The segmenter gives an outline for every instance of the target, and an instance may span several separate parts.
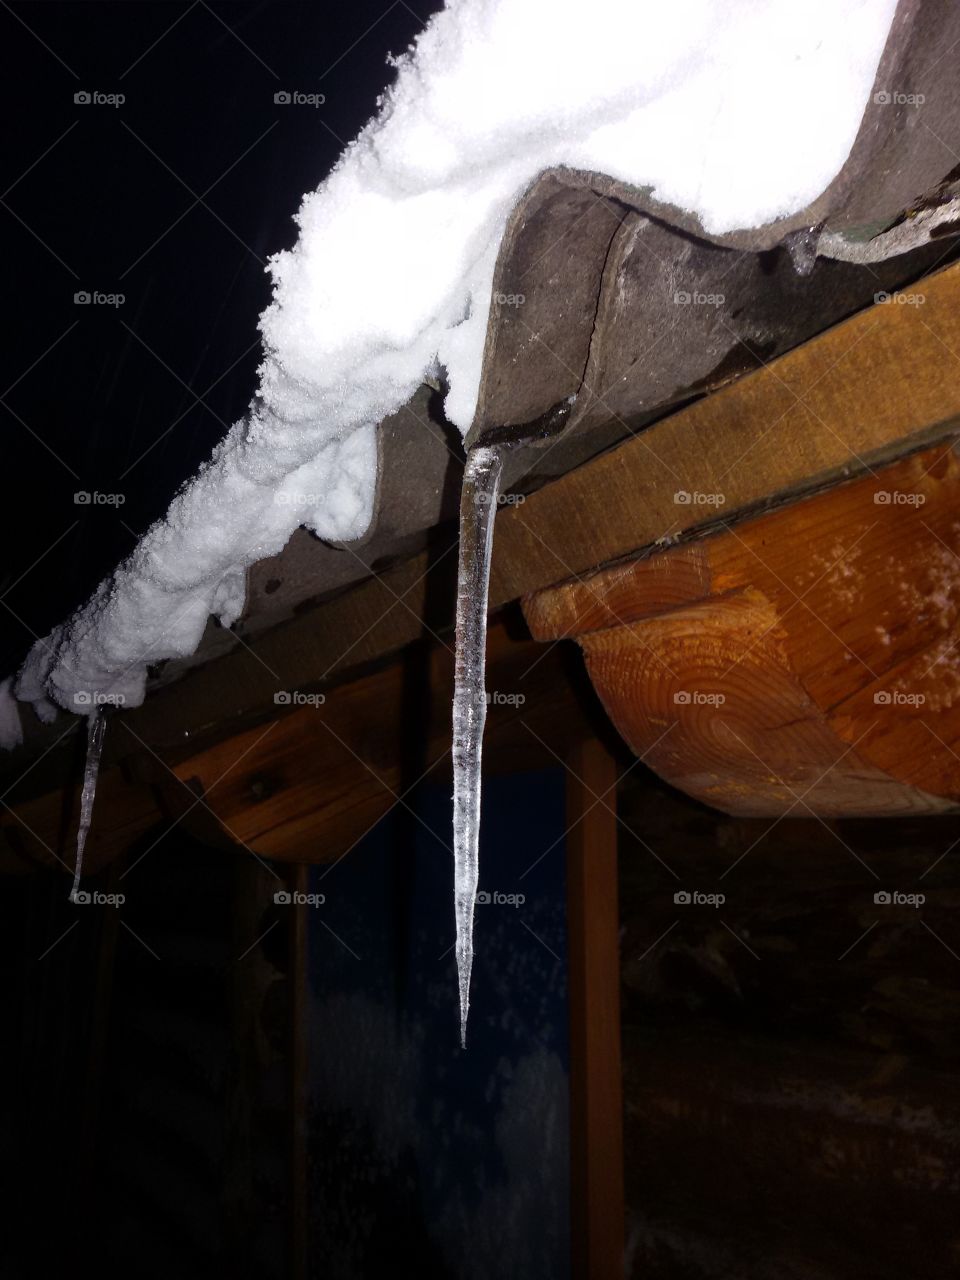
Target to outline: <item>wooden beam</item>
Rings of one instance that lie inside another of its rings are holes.
[[[420,776],[444,777],[449,765],[453,654],[443,642],[411,651],[405,659],[324,693],[290,689],[288,703],[272,705],[274,716],[201,749],[155,752],[121,714],[114,717],[106,734],[131,743],[138,755],[102,773],[85,862],[91,872],[104,865],[157,823],[177,822],[202,842],[292,862],[322,862],[336,859],[376,823]],[[488,713],[485,764],[491,771],[540,767],[605,722],[578,662],[562,649],[546,652],[533,641],[512,639],[503,623],[492,625],[488,639],[488,688],[494,696]],[[80,774],[77,760],[70,791],[55,790],[0,810],[0,840],[5,843],[9,871],[58,862],[72,869]]]
[[[498,514],[490,600],[493,609],[518,597],[706,528],[719,514],[732,523],[770,504],[787,502],[960,431],[960,265],[953,265],[916,284],[917,306],[891,302],[873,306],[764,367],[656,423],[617,448]],[[139,737],[156,750],[180,749],[186,739],[207,743],[266,717],[277,688],[305,688],[337,680],[429,633],[444,634],[452,621],[454,595],[452,539],[269,631],[249,636],[230,653],[152,692],[143,707],[122,713]],[[6,774],[23,769],[22,760],[51,746],[63,731],[61,722],[51,726],[28,725],[29,744],[9,760]],[[64,775],[63,747],[37,766],[35,790],[43,791]],[[722,505],[674,502],[675,493],[722,495]],[[107,762],[121,749],[116,742],[107,748]]]
[[[92,997],[85,1081],[77,1147],[77,1155],[80,1166],[78,1187],[82,1201],[82,1215],[85,1220],[94,1207],[90,1199],[97,1181],[98,1158],[101,1154],[100,1128],[104,1072],[109,1030],[120,916],[116,909],[99,913],[96,970]],[[114,861],[108,871],[105,893],[112,894],[119,892],[119,861]]]
[[[894,301],[874,305],[759,370],[667,417],[625,444],[569,474],[498,517],[490,601],[505,601],[707,527],[721,517],[729,523],[763,506],[786,501],[857,474],[960,430],[960,265],[954,265],[919,282],[910,297],[924,300],[914,305]],[[675,501],[677,493],[689,495],[689,502]]]
[[[600,698],[625,740],[660,776],[699,799],[731,813],[842,816],[944,811],[960,804],[960,661],[956,653],[960,600],[960,457],[950,445],[920,452],[871,475],[657,556],[636,560],[530,597],[524,607],[532,633],[545,641],[576,634]]]
[[[290,1220],[291,1280],[308,1280],[308,1153],[309,1091],[308,1031],[310,1019],[308,953],[307,906],[294,904],[289,909],[292,914],[289,936],[289,1028],[290,1050],[289,1064],[290,1168]],[[309,884],[309,867],[301,863],[291,868],[290,885],[296,893],[307,894]]]
[[[58,865],[72,874],[75,856],[75,843],[79,814],[82,761],[73,753],[64,765],[51,790],[20,799],[15,785],[0,804],[0,874],[10,875],[30,873],[38,866],[51,867]],[[132,779],[120,766],[101,771],[97,789],[97,832],[88,842],[83,856],[86,874],[94,874],[120,856],[165,816],[153,791]]]
[[[614,758],[598,740],[579,743],[568,755],[567,816],[568,973],[570,1009],[571,1196],[572,1274],[575,1280],[610,1280],[623,1274],[624,1231],[621,1058],[620,1047],[620,975],[616,799],[617,768]]]

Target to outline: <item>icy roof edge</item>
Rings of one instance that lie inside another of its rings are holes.
[[[451,386],[446,413],[465,432],[475,417],[495,265],[510,214],[538,174],[560,165],[604,174],[611,190],[646,190],[718,238],[741,226],[784,229],[823,200],[857,137],[895,6],[842,0],[849,22],[838,21],[838,0],[816,0],[802,31],[773,0],[733,19],[720,1],[692,7],[706,24],[691,26],[683,2],[652,19],[624,3],[598,3],[585,39],[580,5],[560,6],[547,31],[525,6],[460,5],[435,16],[407,58],[381,112],[301,209],[299,245],[271,260],[275,298],[261,320],[266,352],[257,400],[135,550],[76,615],[34,646],[17,680],[15,694],[48,720],[58,705],[82,714],[103,700],[133,706],[143,700],[147,664],[193,652],[211,613],[229,626],[243,609],[245,568],[281,548],[298,524],[337,541],[358,536],[370,522],[376,478],[375,424],[408,399],[424,376],[443,364]],[[494,102],[464,91],[484,83],[520,50],[529,62]],[[578,76],[558,81],[553,58],[558,48],[579,61]],[[829,105],[801,101],[810,83],[830,84]],[[758,147],[781,157],[758,172],[752,158]],[[707,104],[724,133],[702,129]],[[11,740],[8,689],[0,734]],[[818,149],[797,145],[817,136]]]

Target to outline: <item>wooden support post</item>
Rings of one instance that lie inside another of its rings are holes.
[[[293,1280],[307,1280],[307,1212],[308,1045],[307,1036],[308,1006],[307,911],[303,905],[291,907],[291,925],[289,937],[290,1027],[290,1199],[290,1237],[291,1259],[290,1274]],[[291,888],[302,894],[308,891],[309,867],[304,863],[292,867]]]
[[[620,1039],[620,987],[616,801],[617,763],[600,741],[589,738],[573,748],[568,758],[567,801],[567,883],[570,1020],[571,1192],[572,1274],[575,1280],[614,1280],[622,1275],[624,1246],[623,1125]]]
[[[85,1198],[97,1184],[97,1164],[104,1063],[109,1025],[119,921],[119,914],[115,909],[103,910],[100,917],[95,980],[91,1010],[91,1026],[89,1036],[79,1148],[79,1169],[78,1186]],[[104,892],[112,894],[119,891],[121,861],[114,861],[109,867]],[[86,1220],[86,1210],[81,1220]]]

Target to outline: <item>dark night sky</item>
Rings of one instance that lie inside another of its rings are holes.
[[[267,256],[294,243],[300,196],[317,185],[376,108],[376,98],[393,77],[385,55],[403,51],[439,4],[422,0],[357,0],[347,5],[250,0],[179,3],[9,3],[0,0],[5,131],[0,210],[7,258],[6,335],[0,358],[4,493],[0,591],[0,677],[18,664],[29,645],[85,600],[249,404],[259,360],[258,315],[270,298]],[[274,93],[294,90],[327,98],[321,107],[275,104]],[[124,504],[75,504],[76,491],[124,495]],[[76,305],[74,294],[123,294],[123,304]],[[78,92],[126,96],[122,104],[74,102]]]

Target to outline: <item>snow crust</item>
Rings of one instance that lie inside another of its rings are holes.
[[[475,410],[495,260],[512,206],[542,170],[562,165],[606,173],[696,214],[709,234],[759,226],[797,211],[819,195],[840,169],[854,141],[895,9],[895,0],[807,0],[800,12],[793,0],[671,0],[669,6],[626,0],[451,0],[395,65],[398,74],[373,119],[298,213],[297,247],[270,260],[274,298],[260,320],[264,349],[260,388],[250,408],[129,557],[76,615],[34,646],[17,681],[16,695],[49,719],[56,704],[78,712],[77,695],[109,695],[129,706],[142,702],[147,663],[193,653],[211,612],[228,626],[243,610],[245,567],[280,550],[299,523],[329,540],[361,536],[372,519],[376,476],[375,424],[409,399],[422,379],[445,367],[450,385],[445,412],[465,433]],[[0,737],[11,746],[17,733],[4,709]]]

